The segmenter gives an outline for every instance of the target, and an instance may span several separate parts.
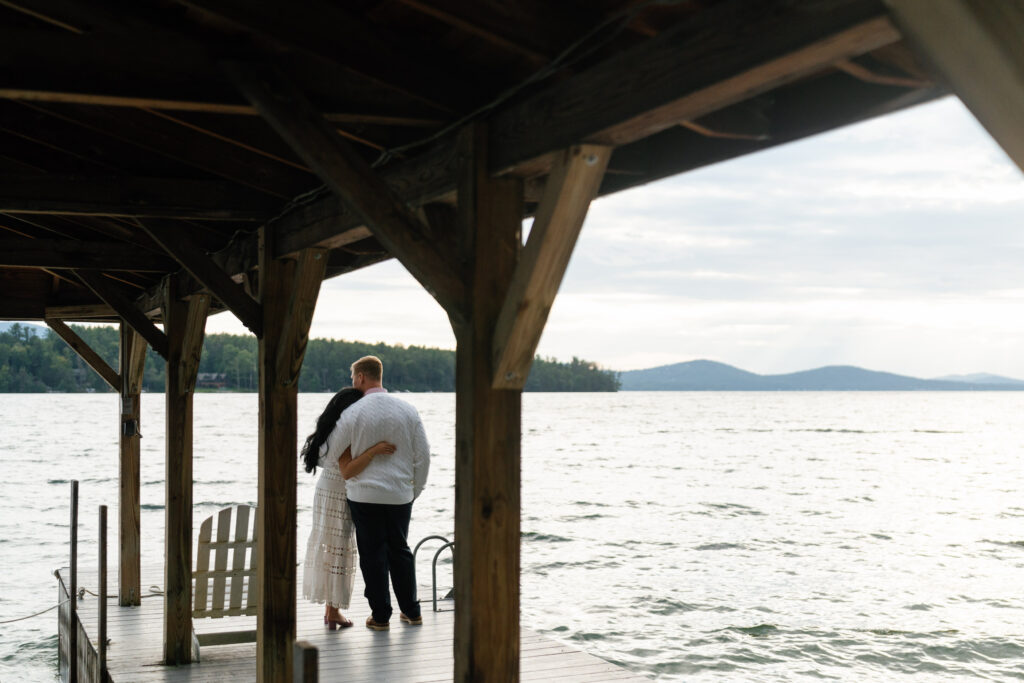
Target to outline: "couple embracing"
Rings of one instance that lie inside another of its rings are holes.
[[[389,577],[401,611],[401,622],[416,625],[423,623],[416,595],[415,567],[407,540],[412,504],[424,488],[429,468],[429,448],[423,425],[415,407],[387,393],[382,384],[383,368],[380,359],[368,355],[351,365],[352,386],[338,392],[317,420],[316,429],[306,440],[301,453],[307,473],[323,468],[314,492],[313,523],[306,550],[303,584],[303,597],[318,603],[326,603],[324,621],[330,630],[353,625],[339,610],[349,608],[352,595],[357,551],[371,613],[365,625],[372,630],[388,630],[392,612]]]

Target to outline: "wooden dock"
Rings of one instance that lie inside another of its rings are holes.
[[[439,601],[440,612],[433,612],[428,597],[423,600],[424,626],[402,625],[395,611],[389,632],[373,632],[362,625],[369,611],[362,597],[361,581],[357,581],[352,608],[344,613],[355,622],[355,627],[329,632],[322,623],[323,606],[310,603],[299,596],[297,603],[297,638],[313,644],[318,650],[320,680],[419,682],[453,680],[454,611],[452,601]],[[226,683],[257,680],[256,643],[203,647],[200,662],[181,666],[162,666],[162,597],[143,598],[141,607],[120,607],[108,600],[108,669],[112,683],[190,683],[204,681]],[[521,632],[520,681],[561,681],[567,683],[595,683],[601,681],[641,681],[647,678],[524,628]],[[196,631],[207,632],[255,628],[255,616],[196,620]],[[98,620],[98,598],[88,594],[78,603],[79,615],[90,640],[97,647]],[[82,576],[79,582],[90,589],[96,585],[92,576]],[[429,596],[429,588],[420,592],[421,596]]]

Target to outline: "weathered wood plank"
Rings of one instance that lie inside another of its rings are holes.
[[[84,362],[90,366],[114,391],[121,391],[122,379],[94,350],[61,320],[53,319],[46,319],[46,324],[66,342]]]
[[[136,224],[212,293],[251,331],[258,336],[262,333],[262,312],[258,303],[199,247],[179,226],[163,222],[159,219],[136,220]]]
[[[139,178],[105,178],[50,175],[34,176],[0,176],[0,211],[15,214],[45,214],[128,217],[153,217],[210,220],[262,221],[274,215],[281,207],[280,200],[222,181]]]
[[[486,131],[479,126],[468,127],[460,141],[460,155],[465,161],[459,188],[458,219],[462,253],[470,258],[469,305],[465,324],[452,323],[456,334],[456,442],[455,557],[455,680],[517,680],[519,668],[520,438],[521,391],[493,389],[492,347],[495,323],[511,282],[520,249],[524,191],[520,180],[492,178],[487,171]]]
[[[141,604],[141,494],[140,483],[141,391],[147,346],[144,338],[123,321],[119,327],[119,368],[122,381],[119,440],[119,582],[118,602],[123,606]]]
[[[496,322],[493,344],[494,373],[493,387],[497,389],[522,389],[525,384],[544,326],[567,267],[590,204],[598,190],[611,154],[611,148],[591,145],[570,148],[558,156],[549,178],[526,244]]]
[[[427,238],[428,230],[417,217],[365,161],[336,132],[302,95],[278,73],[238,63],[224,66],[239,88],[267,120],[317,174],[371,230],[377,238],[438,301],[449,313],[461,307],[462,283],[448,255],[439,252]]]
[[[205,295],[195,295],[188,302],[178,299],[175,278],[171,277],[167,283],[164,307],[164,323],[167,331],[166,412],[166,460],[165,543],[163,661],[167,664],[186,664],[191,661],[192,605],[192,524],[193,472],[192,429],[193,394],[210,298]]]
[[[939,3],[922,0],[885,0],[895,21],[908,38],[934,66],[961,99],[1020,169],[1024,171],[1024,133],[1020,124],[1024,119],[1024,20],[1024,4],[1018,1],[986,2],[967,0],[945,0]]]
[[[174,261],[160,255],[141,250],[137,246],[114,242],[91,242],[79,240],[35,239],[0,239],[0,267],[33,267],[53,269],[93,269],[110,271],[169,272],[177,268]]]

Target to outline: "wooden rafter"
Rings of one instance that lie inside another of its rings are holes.
[[[204,135],[169,119],[142,111],[109,111],[102,108],[81,106],[73,107],[63,106],[59,110],[35,107],[37,111],[73,125],[125,143],[135,153],[142,149],[274,196],[284,199],[289,199],[317,185],[316,180],[309,175],[246,149],[232,140]]]
[[[118,317],[118,313],[106,303],[100,304],[62,305],[45,306],[45,317],[66,320],[114,319]]]
[[[435,74],[451,72],[451,64],[433,64],[430,57],[421,53],[414,55],[408,54],[408,46],[393,38],[341,5],[323,0],[308,0],[290,5],[284,14],[270,4],[246,2],[242,0],[176,0],[219,23],[243,30],[275,47],[307,52],[433,107],[449,111],[466,109],[466,94],[451,86],[443,79],[437,79]]]
[[[82,339],[61,320],[50,318],[45,319],[47,325],[71,347],[79,357],[91,367],[114,391],[121,391],[122,379],[99,354],[98,354]]]
[[[200,220],[230,220],[253,221],[264,220],[279,208],[279,201],[225,182],[169,179],[117,178],[87,178],[48,175],[34,177],[26,176],[0,177],[0,211],[13,214],[44,214],[102,216],[180,218]]]
[[[120,292],[114,284],[97,271],[85,270],[73,270],[76,276],[103,301],[117,312],[133,329],[144,337],[151,347],[155,350],[166,360],[168,356],[167,336],[159,329],[125,296]]]
[[[241,322],[257,336],[262,335],[262,313],[260,305],[252,298],[183,231],[176,225],[170,225],[155,219],[138,221],[137,225],[154,239],[160,245],[205,287],[211,291]]]
[[[949,0],[930,2],[923,0],[885,0],[895,21],[908,38],[934,66],[961,99],[1020,169],[1024,170],[1024,135],[1021,124],[1024,117],[1024,7],[1020,1],[989,1]]]
[[[234,62],[224,67],[243,93],[302,158],[353,211],[381,242],[438,301],[449,312],[459,309],[462,296],[462,281],[449,256],[440,252],[427,238],[428,230],[378,175],[333,129],[302,95],[293,88],[284,77],[275,71]]]
[[[540,204],[527,242],[520,258],[496,323],[492,347],[495,389],[521,389],[524,385],[551,307],[562,280],[591,202],[598,190],[611,154],[611,148],[591,145],[568,149],[556,161]]]
[[[52,269],[92,269],[110,271],[142,271],[168,272],[176,268],[173,260],[140,250],[136,247],[116,242],[89,242],[74,240],[35,239],[27,240],[0,239],[0,267],[32,267]]]

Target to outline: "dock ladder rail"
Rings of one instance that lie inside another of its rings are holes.
[[[438,535],[432,535],[424,538],[417,543],[413,552],[413,560],[415,565],[416,557],[421,546],[428,541],[433,540],[443,541],[443,544],[435,553],[432,560],[432,603],[434,612],[438,612],[437,601],[437,588],[436,567],[440,554],[446,549],[453,549],[455,542],[450,540],[446,537]]]

